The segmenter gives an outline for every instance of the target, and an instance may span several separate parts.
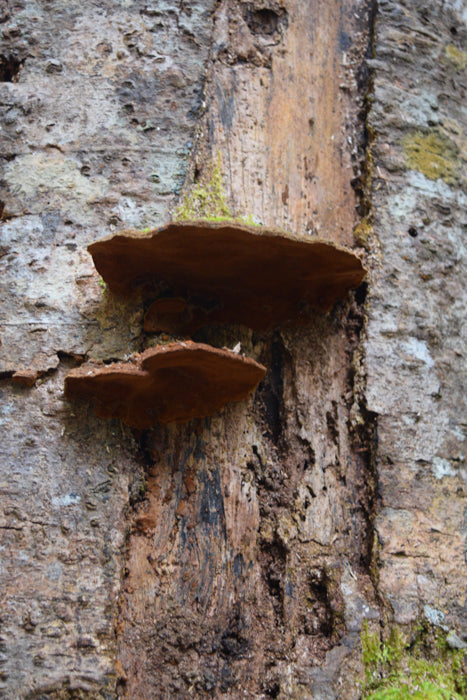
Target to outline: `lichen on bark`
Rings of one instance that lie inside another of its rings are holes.
[[[410,169],[417,170],[433,181],[440,178],[449,185],[456,185],[459,181],[461,162],[461,155],[457,146],[447,135],[438,129],[425,132],[417,132],[407,135],[402,142],[407,165]]]

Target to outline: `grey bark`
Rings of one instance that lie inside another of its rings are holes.
[[[378,415],[376,464],[380,501],[375,524],[380,571],[378,588],[400,624],[412,622],[422,614],[466,631],[466,478],[463,445],[465,438],[465,246],[465,100],[466,78],[465,68],[466,4],[446,2],[437,4],[380,2],[376,32],[374,101],[369,120],[376,131],[373,203],[375,215],[375,266],[370,290],[368,336],[365,346],[367,379],[366,397],[368,409]],[[420,161],[410,168],[410,143],[418,136],[439,141],[444,162],[443,176],[435,178]]]

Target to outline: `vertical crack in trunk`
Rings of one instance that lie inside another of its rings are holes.
[[[378,506],[377,479],[376,469],[377,415],[368,410],[366,403],[366,385],[364,345],[366,335],[368,282],[366,280],[353,295],[353,307],[349,315],[349,324],[350,334],[355,336],[354,344],[349,337],[349,346],[352,350],[352,365],[351,378],[353,401],[351,412],[351,431],[356,452],[366,476],[365,483],[365,495],[361,504],[366,522],[365,548],[362,552],[362,564],[367,570],[372,580],[376,597],[378,589],[375,544],[374,521]],[[357,83],[363,102],[359,117],[363,132],[362,160],[360,170],[360,177],[352,183],[357,192],[359,203],[358,209],[361,219],[354,232],[357,243],[369,249],[372,236],[373,213],[372,206],[373,153],[375,138],[375,134],[369,124],[369,118],[374,87],[373,75],[374,70],[368,66],[367,60],[374,58],[375,44],[375,30],[378,7],[377,0],[369,0],[368,5],[368,34],[366,51],[357,74]]]

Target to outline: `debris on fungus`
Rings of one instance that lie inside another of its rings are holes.
[[[216,222],[203,220],[174,222],[144,234],[130,230],[101,239],[88,247],[98,271],[112,292],[119,295],[129,295],[142,286],[146,295],[158,287],[169,291],[164,295],[185,299],[188,305],[175,314],[174,325],[169,328],[164,307],[160,299],[149,311],[145,321],[145,329],[190,333],[208,323],[241,323],[255,330],[265,330],[276,325],[293,321],[306,321],[311,310],[327,311],[351,289],[359,286],[366,273],[361,261],[355,254],[332,243],[310,238],[301,238],[282,231],[266,229],[231,221]]]
[[[243,400],[251,393],[265,374],[265,367],[253,360],[224,349],[220,350],[204,344],[187,341],[167,344],[148,349],[136,356],[132,362],[120,362],[107,365],[100,363],[87,363],[69,372],[65,379],[65,396],[70,399],[85,399],[91,401],[98,416],[105,418],[119,418],[128,426],[141,429],[148,428],[157,423],[183,422],[213,414],[229,402]]]

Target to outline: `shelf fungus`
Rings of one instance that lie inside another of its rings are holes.
[[[88,247],[98,271],[112,292],[119,295],[129,295],[142,287],[147,299],[152,293],[154,302],[145,315],[145,330],[190,334],[204,325],[215,323],[240,323],[259,331],[288,322],[305,322],[314,310],[326,312],[351,289],[359,286],[366,273],[361,261],[355,254],[330,242],[309,238],[301,238],[285,232],[233,222],[181,221],[144,233],[130,230],[99,240]]]
[[[156,346],[136,355],[131,362],[120,362],[107,365],[100,363],[86,363],[68,373],[65,379],[65,396],[70,399],[85,399],[91,401],[98,416],[105,418],[119,418],[128,426],[142,429],[148,428],[157,423],[186,422],[194,418],[209,416],[219,410],[229,402],[242,400],[251,393],[265,374],[265,367],[253,360],[224,349],[217,349],[204,344],[187,341]]]

